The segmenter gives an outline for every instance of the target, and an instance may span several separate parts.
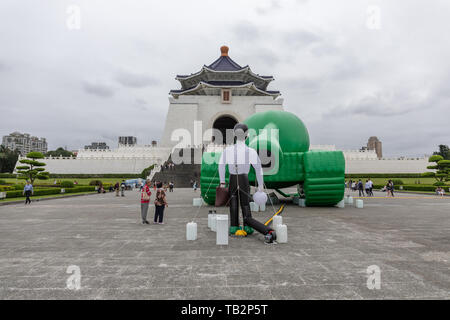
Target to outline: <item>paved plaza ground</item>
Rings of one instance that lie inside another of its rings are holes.
[[[35,202],[28,206],[21,204],[0,206],[0,299],[349,299],[422,298],[450,299],[450,197],[441,198],[434,196],[403,194],[394,199],[382,198],[383,194],[376,194],[379,198],[364,199],[364,208],[302,208],[288,203],[283,213],[283,222],[288,225],[289,240],[287,244],[265,245],[261,235],[254,234],[246,238],[230,238],[229,245],[220,247],[215,244],[215,234],[207,228],[208,207],[196,208],[192,206],[192,198],[200,195],[189,189],[176,189],[174,193],[168,193],[169,206],[166,210],[166,225],[143,225],[139,223],[140,206],[137,191],[128,191],[125,197],[115,197],[112,193]],[[65,282],[72,275],[66,272],[70,265],[79,266],[81,273],[81,290],[69,290]],[[377,265],[381,271],[381,288],[370,290],[367,286],[367,267]],[[198,240],[189,242],[185,240],[186,223],[192,220],[198,222]],[[266,212],[253,214],[257,218],[264,222],[272,213],[269,207]],[[219,212],[227,212],[226,208],[219,208]],[[153,207],[148,214],[153,217]]]

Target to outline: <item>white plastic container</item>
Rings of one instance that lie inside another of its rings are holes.
[[[358,199],[355,201],[356,207],[357,208],[363,208],[363,201],[362,199]]]
[[[306,207],[305,200],[306,199],[299,199],[298,205],[301,207]]]
[[[217,219],[216,221],[217,217],[217,214],[213,214],[215,213],[211,214],[210,213],[211,219],[211,230],[215,232],[216,232],[216,225]]]
[[[279,243],[287,243],[288,239],[287,228],[288,227],[284,224],[277,226],[277,237],[276,241]]]
[[[193,222],[190,222],[186,224],[186,240],[190,241],[198,239],[197,238],[197,223]]]
[[[212,214],[213,213],[208,213],[208,228],[212,229],[211,228]]]
[[[228,245],[228,234],[229,230],[228,223],[228,215],[216,215],[216,220],[215,218],[216,224],[216,244],[219,245]]]
[[[259,211],[265,211],[266,209],[266,204],[261,205],[259,207]]]
[[[256,212],[259,211],[259,206],[254,202],[250,202],[250,209],[252,212]]]
[[[278,216],[274,216],[273,218],[273,222],[272,223],[274,227],[282,224],[282,216],[276,215]]]
[[[352,196],[348,196],[347,199],[347,204],[352,205],[353,205],[353,197]]]
[[[339,208],[345,208],[345,205],[344,200],[342,200],[335,205]]]
[[[202,198],[193,198],[193,206],[201,206],[202,204],[202,200],[203,202]]]

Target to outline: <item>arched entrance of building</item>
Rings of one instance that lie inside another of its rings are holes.
[[[233,129],[234,127],[238,122],[235,118],[229,115],[225,115],[218,117],[214,122],[212,128],[220,131],[221,135],[221,136],[217,134],[213,133],[212,142],[216,144],[225,144],[227,141],[227,135],[226,133],[227,129]],[[232,139],[230,136],[231,140],[227,142],[232,143]]]

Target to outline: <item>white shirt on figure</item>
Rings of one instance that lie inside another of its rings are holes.
[[[225,183],[225,166],[228,165],[229,173],[232,174],[248,174],[251,165],[254,167],[259,188],[261,191],[263,188],[263,172],[261,162],[259,157],[255,149],[249,147],[242,141],[236,141],[238,142],[234,145],[226,147],[221,156],[219,162],[219,171],[220,183]]]

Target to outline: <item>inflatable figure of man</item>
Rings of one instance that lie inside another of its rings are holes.
[[[266,242],[271,243],[276,239],[276,232],[262,223],[252,218],[249,202],[250,193],[250,189],[248,177],[248,173],[250,169],[250,164],[254,167],[258,184],[258,191],[263,191],[263,172],[261,162],[256,150],[248,147],[245,143],[248,132],[248,126],[242,123],[237,123],[234,128],[234,135],[236,140],[235,144],[227,147],[222,154],[219,163],[219,174],[221,187],[225,185],[225,168],[227,164],[230,174],[229,183],[230,205],[230,232],[235,233],[239,228],[239,202],[241,207],[243,218],[244,229],[249,233],[250,227],[263,234]]]

